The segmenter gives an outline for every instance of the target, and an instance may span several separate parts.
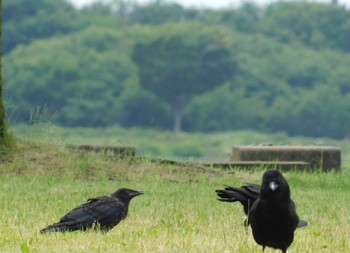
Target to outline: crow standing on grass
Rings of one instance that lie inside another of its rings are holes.
[[[300,220],[296,212],[294,203],[290,196],[290,191],[289,186],[286,180],[278,170],[270,170],[264,173],[261,186],[254,184],[248,184],[239,188],[228,186],[223,190],[216,190],[218,196],[220,201],[231,202],[239,201],[243,206],[245,212],[248,216],[248,221],[244,223],[251,226],[254,239],[258,244],[262,246],[264,251],[265,247],[270,247],[281,250],[285,253],[292,242],[294,238],[294,232],[297,227],[307,226],[306,222]]]
[[[87,202],[75,208],[61,218],[59,222],[49,226],[41,230],[41,233],[50,232],[64,231],[85,230],[89,228],[99,228],[104,231],[108,231],[118,224],[122,220],[126,218],[128,211],[128,206],[131,199],[144,193],[141,191],[124,188],[122,188],[108,196],[104,196],[88,199]]]

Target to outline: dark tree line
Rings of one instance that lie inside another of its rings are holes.
[[[265,7],[259,7],[251,3],[244,4],[237,9],[215,10],[185,8],[179,5],[156,1],[147,5],[138,5],[130,1],[113,1],[109,4],[96,3],[81,10],[74,9],[71,5],[63,0],[38,0],[30,3],[24,0],[13,0],[4,3],[3,43],[4,53],[5,104],[9,118],[13,123],[28,122],[45,119],[64,126],[84,126],[97,127],[118,124],[125,127],[139,126],[190,131],[228,131],[242,129],[252,129],[260,131],[284,131],[292,135],[323,136],[342,138],[349,134],[350,124],[350,75],[348,68],[350,61],[350,11],[339,5],[297,2],[278,2]]]

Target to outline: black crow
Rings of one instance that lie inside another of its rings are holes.
[[[108,231],[118,224],[122,220],[126,218],[128,211],[129,202],[133,198],[144,193],[141,191],[124,188],[120,188],[109,196],[102,196],[88,199],[87,202],[75,208],[61,218],[59,222],[49,226],[41,230],[41,233],[50,232],[64,231],[85,230],[89,228],[98,228],[104,231]]]
[[[289,186],[286,180],[278,170],[270,170],[264,173],[261,187],[254,184],[248,184],[239,188],[227,186],[224,190],[216,190],[220,201],[233,202],[238,201],[242,203],[245,212],[248,216],[248,220],[245,224],[251,226],[255,241],[265,249],[265,247],[271,247],[276,249],[280,249],[285,253],[292,242],[294,238],[294,232],[297,227],[307,226],[306,221],[300,221],[295,209],[295,205],[293,201],[290,197],[290,191]]]

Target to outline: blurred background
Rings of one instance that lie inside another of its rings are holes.
[[[187,133],[214,133],[240,131],[269,134],[280,133],[288,137],[327,138],[337,140],[347,140],[350,136],[350,18],[349,1],[230,1],[138,1],[116,0],[105,1],[73,0],[3,0],[3,65],[5,104],[8,118],[12,126],[33,124],[37,122],[45,122],[65,128],[103,128],[110,127],[151,129]]]

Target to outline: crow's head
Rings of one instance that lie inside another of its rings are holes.
[[[286,180],[280,172],[276,170],[269,170],[264,173],[262,181],[261,190],[261,198],[264,199],[274,199],[285,200],[289,200],[290,196],[290,191],[289,186]]]
[[[112,194],[112,197],[114,197],[122,200],[129,201],[133,198],[135,197],[143,194],[143,191],[139,190],[135,190],[126,188],[121,188]]]

